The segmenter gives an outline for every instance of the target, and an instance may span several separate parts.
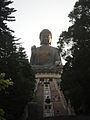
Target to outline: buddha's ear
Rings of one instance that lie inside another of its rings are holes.
[[[52,35],[50,33],[49,35],[48,38],[49,36],[49,41],[48,41],[51,46],[52,39]]]

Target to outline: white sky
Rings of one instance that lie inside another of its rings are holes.
[[[22,44],[25,49],[26,52],[29,58],[30,58],[31,52],[31,46],[35,45],[38,46],[40,45],[39,34],[43,29],[49,29],[52,33],[52,46],[58,47],[57,46],[57,42],[59,38],[60,33],[68,28],[70,24],[69,21],[68,15],[72,10],[74,5],[77,0],[14,0],[14,3],[10,6],[13,7],[17,10],[14,14],[16,21],[8,24],[9,25],[11,29],[15,31],[14,35],[18,38],[21,38],[20,42],[23,42],[23,44]]]

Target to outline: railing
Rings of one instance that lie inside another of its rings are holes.
[[[34,76],[37,78],[61,78],[61,75],[60,74],[50,73],[38,73]]]

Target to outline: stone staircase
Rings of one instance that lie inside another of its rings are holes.
[[[36,100],[38,107],[37,109],[38,115],[40,118],[43,116],[43,87],[41,83],[39,83],[36,93]]]

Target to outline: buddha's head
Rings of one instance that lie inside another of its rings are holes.
[[[40,44],[42,45],[43,44],[50,44],[51,46],[52,37],[52,33],[47,29],[45,29],[41,31],[39,36],[40,40]]]

